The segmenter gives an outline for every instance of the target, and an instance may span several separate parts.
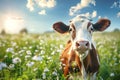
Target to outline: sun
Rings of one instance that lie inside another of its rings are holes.
[[[5,27],[7,28],[11,27],[16,26],[17,22],[16,24],[15,20],[10,17],[8,17],[5,21]]]
[[[20,30],[24,27],[24,23],[22,19],[20,17],[14,16],[7,16],[4,21],[4,27],[6,32],[11,33],[19,33]]]

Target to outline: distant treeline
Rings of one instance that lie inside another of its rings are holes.
[[[22,29],[21,29],[19,33],[23,34],[23,33],[27,34],[28,32],[29,31],[25,28],[24,28]],[[4,34],[2,35],[7,34],[4,29],[0,32],[0,34]]]
[[[28,32],[28,30],[26,28],[22,28],[24,29],[21,29],[19,33],[22,34],[24,33],[25,34],[29,33]],[[120,32],[120,29],[116,28],[111,32]],[[5,32],[5,30],[2,30],[0,33],[1,34],[3,35],[8,33]],[[46,31],[43,33],[53,33],[55,31]]]
[[[120,29],[116,28],[112,31],[115,32],[120,32]]]

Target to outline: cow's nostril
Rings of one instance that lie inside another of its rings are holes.
[[[77,47],[80,46],[79,42],[76,42],[76,45]]]
[[[84,49],[82,48],[87,49],[89,48],[89,42],[87,41],[77,41],[76,44],[76,48],[80,49]]]
[[[86,42],[85,46],[86,44],[86,47],[89,47],[89,42]]]

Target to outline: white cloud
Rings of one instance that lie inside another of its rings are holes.
[[[39,6],[43,8],[45,7],[50,8],[54,7],[56,5],[56,1],[54,0],[35,0],[38,5]]]
[[[105,19],[109,19],[109,17],[107,16],[98,16],[98,19],[105,18]]]
[[[120,12],[118,12],[117,15],[118,18],[120,18]]]
[[[102,18],[100,17],[102,16],[98,16],[98,19]]]
[[[111,7],[112,8],[120,8],[120,1],[115,1]]]
[[[80,16],[84,16],[88,18],[95,18],[97,15],[97,11],[94,11],[90,14],[89,12],[82,14],[80,14]]]
[[[110,7],[112,8],[117,6],[117,2],[114,2],[112,6]]]
[[[97,15],[97,11],[93,11],[92,16],[92,18],[95,18]]]
[[[41,15],[46,15],[46,10],[41,10],[41,11],[37,13]]]
[[[69,15],[72,15],[70,16],[74,15],[75,11],[76,13],[77,11],[89,6],[89,4],[91,4],[95,6],[95,0],[80,0],[82,1],[75,6],[72,6],[69,11]]]
[[[104,18],[108,19],[108,16],[104,16]]]
[[[34,3],[33,0],[27,0],[27,2],[26,7],[31,11],[35,10],[34,9],[33,5],[34,7]]]
[[[34,9],[34,6],[39,6],[40,8],[44,8],[48,9],[46,8],[51,8],[55,6],[56,4],[56,0],[27,0],[27,2],[26,7],[31,11],[35,10]],[[38,12],[38,14],[45,15],[46,13],[46,11],[44,10],[41,11],[43,12]]]

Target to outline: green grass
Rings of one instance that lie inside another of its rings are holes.
[[[63,76],[61,69],[59,58],[61,52],[64,48],[65,44],[67,41],[68,40],[68,36],[64,35],[60,35],[55,33],[48,33],[44,34],[28,34],[8,35],[0,35],[0,80],[37,80],[35,79],[42,80],[63,80],[65,79]],[[100,62],[101,64],[99,72],[97,79],[100,80],[119,80],[120,74],[120,32],[109,33],[105,32],[103,33],[94,33],[93,38],[95,40],[96,44],[100,57]]]

